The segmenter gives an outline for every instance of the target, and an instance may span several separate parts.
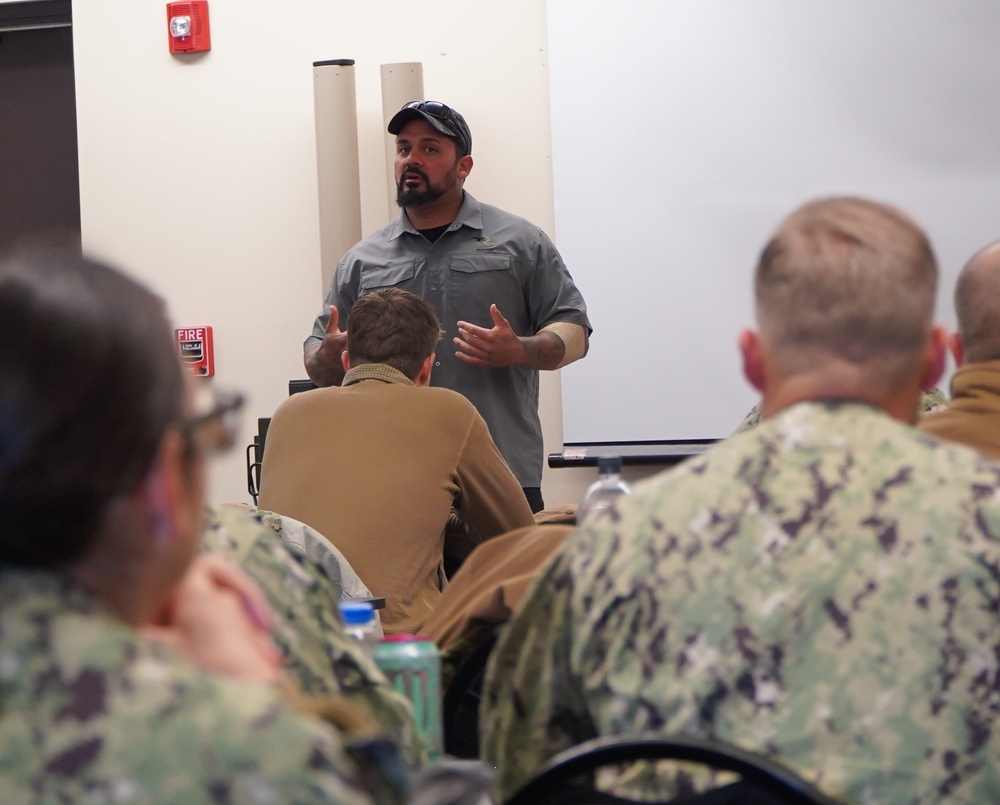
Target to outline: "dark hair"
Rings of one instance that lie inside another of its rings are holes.
[[[416,378],[424,361],[434,350],[441,337],[439,320],[430,304],[420,297],[400,289],[384,287],[362,297],[353,305],[349,315],[347,328],[348,352],[353,365],[365,363],[383,363],[395,368],[412,380]]]
[[[37,251],[15,255],[0,263],[0,525],[0,563],[53,568],[70,566],[87,552],[109,503],[136,488],[149,470],[166,430],[184,416],[184,384],[172,333],[161,299],[111,267],[69,252]]]

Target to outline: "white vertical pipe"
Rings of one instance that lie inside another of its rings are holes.
[[[360,173],[359,169],[357,117],[354,59],[313,62],[314,95],[319,203],[322,290],[325,294],[330,285],[338,261],[344,253],[361,239]]]
[[[388,221],[396,217],[400,211],[395,201],[397,191],[394,173],[395,147],[395,137],[386,131],[389,121],[408,101],[424,99],[422,63],[417,62],[381,64],[381,81],[384,137],[387,171],[388,211]]]

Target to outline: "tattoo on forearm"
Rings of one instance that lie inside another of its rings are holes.
[[[525,340],[525,365],[530,368],[543,369],[553,369],[560,363],[565,353],[565,346],[562,340],[556,333],[545,331]]]

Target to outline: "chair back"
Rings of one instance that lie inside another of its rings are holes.
[[[718,742],[686,737],[669,737],[651,732],[635,735],[607,736],[591,740],[558,754],[540,767],[504,805],[597,805],[601,803],[631,803],[636,801],[596,791],[591,784],[584,787],[571,785],[582,775],[590,776],[602,767],[646,760],[671,760],[691,762],[740,775],[742,781],[732,786],[725,786],[702,795],[676,798],[666,801],[678,805],[682,803],[774,803],[778,805],[836,805],[835,801],[825,796],[784,766],[736,747]]]
[[[248,491],[256,507],[260,488],[262,463],[267,433],[271,418],[258,418],[258,432],[254,437],[253,442],[246,447],[246,454]]]

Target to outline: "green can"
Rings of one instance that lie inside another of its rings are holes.
[[[436,644],[430,638],[408,635],[393,635],[385,638],[375,648],[374,659],[396,690],[412,701],[416,726],[426,748],[428,759],[432,761],[441,758],[443,742],[441,700],[440,657]]]

